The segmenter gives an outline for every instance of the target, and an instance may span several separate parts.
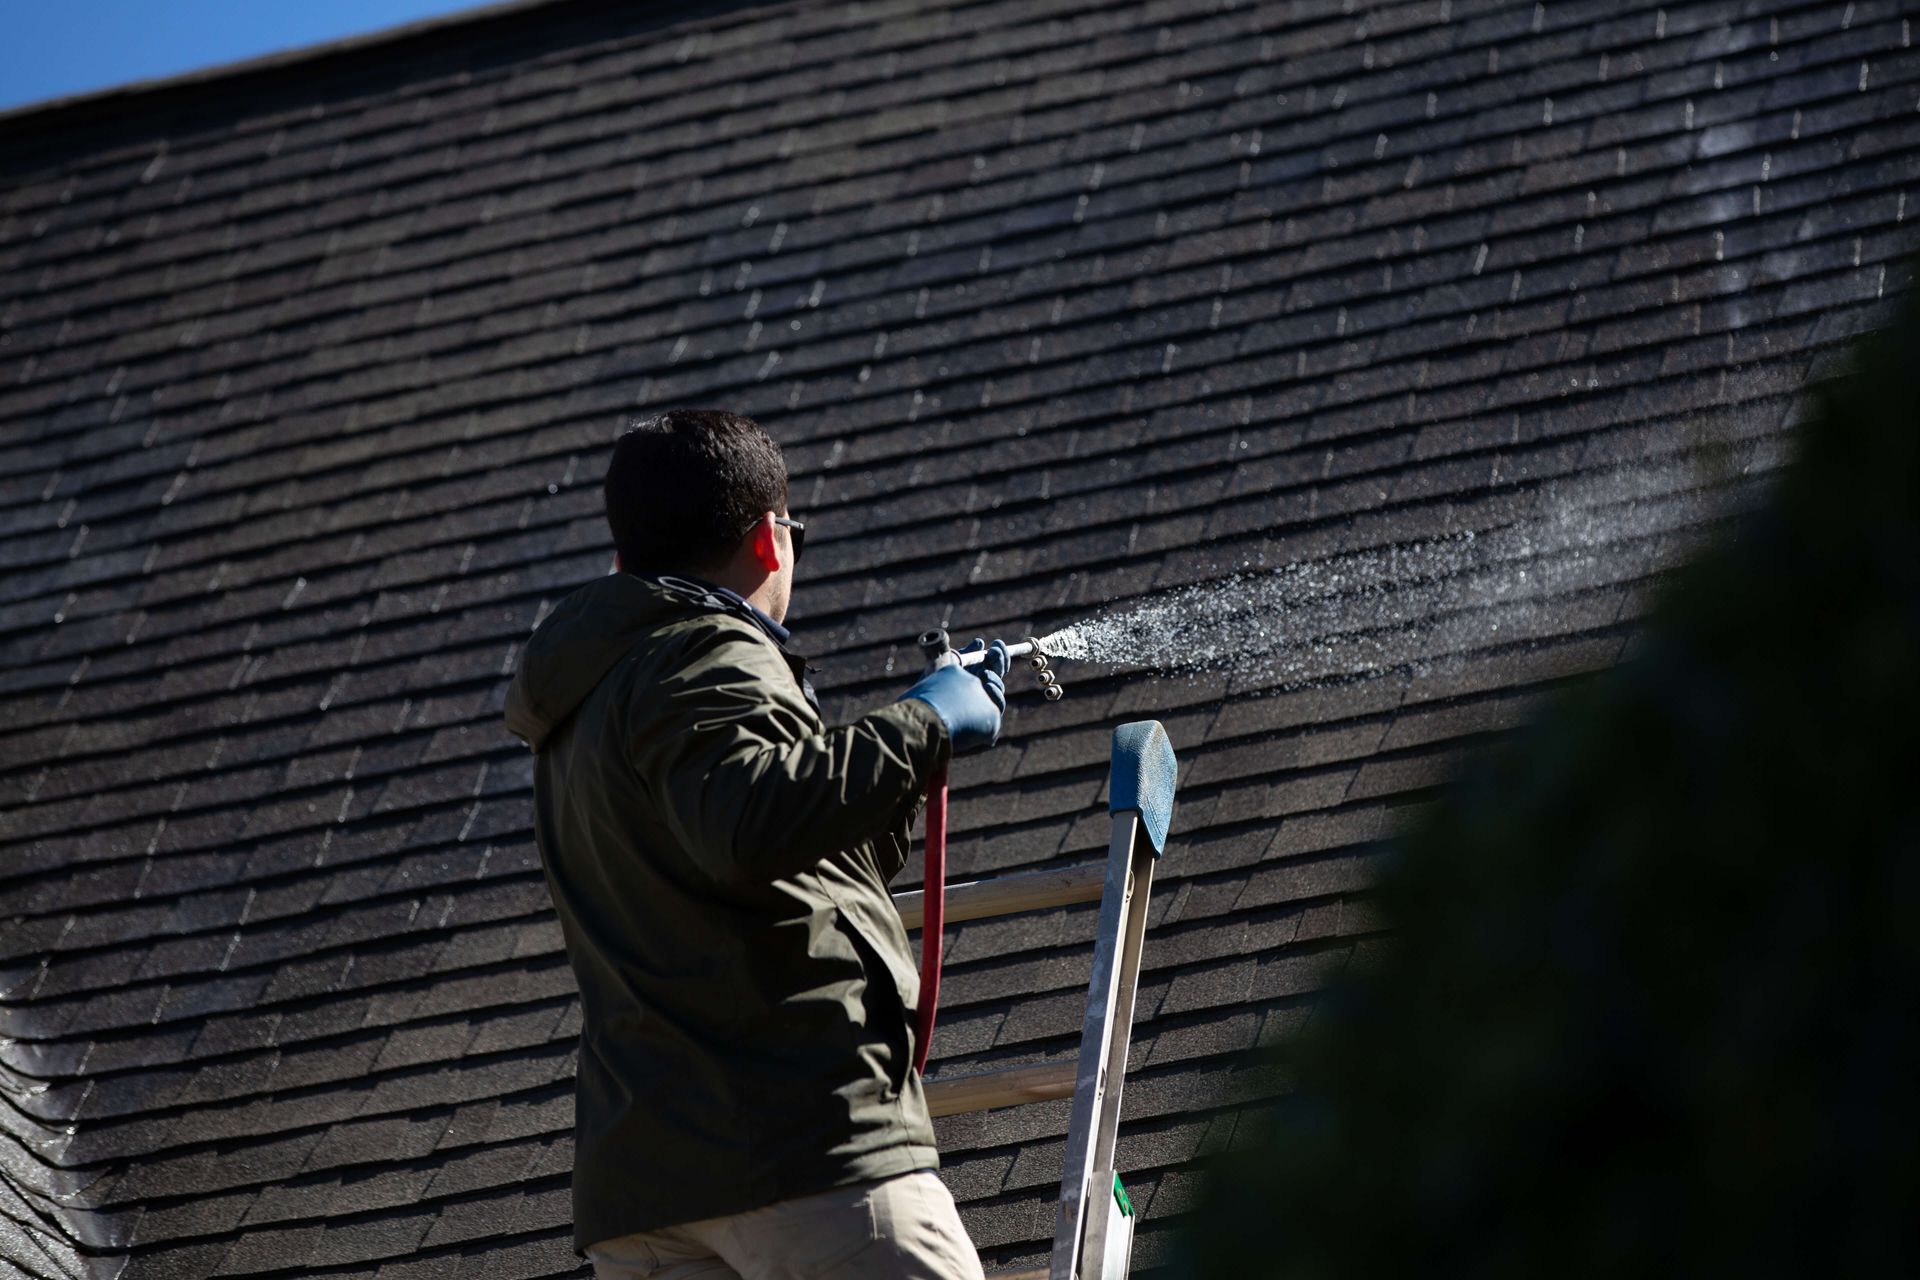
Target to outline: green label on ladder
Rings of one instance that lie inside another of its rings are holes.
[[[1116,1202],[1122,1214],[1128,1217],[1134,1216],[1134,1210],[1129,1197],[1117,1173],[1114,1178],[1113,1189]]]

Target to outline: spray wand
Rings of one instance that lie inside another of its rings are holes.
[[[943,764],[930,779],[926,809],[923,899],[921,985],[915,1023],[915,1071],[925,1072],[938,1003],[944,911],[948,786],[947,768]],[[962,653],[953,650],[946,630],[936,628],[921,634],[917,641],[927,661],[927,672],[949,665],[974,666],[985,660],[985,650]],[[1006,646],[1010,657],[1027,657],[1046,701],[1058,701],[1064,693],[1036,639],[1029,638]]]

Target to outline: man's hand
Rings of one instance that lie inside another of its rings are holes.
[[[1010,657],[1003,642],[996,640],[990,645],[978,637],[960,653],[973,653],[985,647],[987,657],[976,666],[947,665],[934,670],[909,689],[899,700],[916,698],[930,705],[947,725],[954,755],[985,749],[996,743],[1005,705],[1004,678],[1010,667]]]

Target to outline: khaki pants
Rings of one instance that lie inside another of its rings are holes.
[[[949,1192],[933,1171],[922,1170],[885,1179],[849,1185],[740,1213],[614,1238],[587,1247],[597,1280],[983,1280],[978,1256],[964,1230]]]

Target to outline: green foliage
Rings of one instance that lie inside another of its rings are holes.
[[[1260,1121],[1261,1136],[1221,1162],[1184,1244],[1184,1270],[1203,1280],[1252,1277],[1915,1274],[1920,1175],[1920,754],[1913,751],[1920,697],[1920,310],[1909,301],[1892,325],[1860,344],[1849,372],[1816,387],[1790,461],[1762,507],[1663,584],[1633,659],[1572,689],[1486,756],[1400,839],[1379,885],[1380,915],[1395,941],[1328,991],[1304,1033],[1282,1050],[1297,1090]]]

